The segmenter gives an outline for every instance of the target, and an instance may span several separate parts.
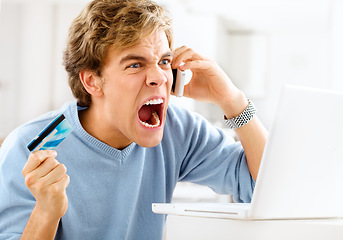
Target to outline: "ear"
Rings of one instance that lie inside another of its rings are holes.
[[[86,69],[81,71],[80,70],[79,76],[84,87],[89,94],[95,97],[101,97],[103,94],[103,92],[101,80],[99,76],[98,76],[92,71]]]

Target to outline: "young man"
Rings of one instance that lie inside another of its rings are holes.
[[[170,22],[162,8],[148,0],[93,0],[71,24],[68,44],[65,54],[65,64],[69,77],[69,84],[77,100],[20,127],[8,136],[1,149],[0,158],[0,239],[162,239],[166,217],[151,212],[152,202],[170,202],[177,181],[189,181],[209,186],[218,193],[233,194],[235,201],[250,201],[266,138],[266,131],[254,114],[253,105],[232,83],[226,74],[212,61],[204,58],[190,48],[182,47],[172,51],[173,36]],[[193,99],[215,103],[222,109],[227,119],[239,125],[235,132],[242,143],[232,143],[222,132],[213,127],[201,117],[176,106],[168,106],[172,83],[172,68],[189,69],[194,73],[191,82],[185,87],[184,95]],[[38,151],[30,154],[26,147],[33,137],[61,112],[73,126],[73,132],[54,150]]]

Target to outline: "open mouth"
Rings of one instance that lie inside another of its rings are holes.
[[[155,128],[160,126],[161,124],[161,119],[163,112],[163,104],[164,102],[162,98],[157,98],[159,99],[152,99],[145,102],[138,112],[138,116],[141,124],[146,127],[149,128]]]

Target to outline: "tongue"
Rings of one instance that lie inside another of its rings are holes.
[[[149,106],[145,105],[138,111],[140,112],[138,112],[140,120],[144,122],[146,122],[151,119],[152,115],[152,112]]]

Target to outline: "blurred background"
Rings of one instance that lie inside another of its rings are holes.
[[[169,10],[173,19],[176,42],[175,47],[186,45],[211,58],[215,59],[231,78],[233,82],[253,100],[258,109],[258,115],[265,125],[269,128],[277,102],[281,87],[285,84],[292,84],[326,89],[343,90],[343,1],[339,0],[213,0],[209,1],[201,0],[159,0],[158,2]],[[89,0],[2,0],[0,18],[0,139],[4,137],[17,126],[47,111],[57,108],[72,98],[67,82],[67,75],[62,64],[62,53],[65,47],[67,32],[70,23]],[[191,110],[199,112],[219,127],[223,126],[221,110],[210,104],[199,103],[185,98],[177,99],[173,98],[173,102],[179,102]]]
[[[239,88],[245,92],[246,96],[252,99],[257,107],[259,117],[269,129],[282,86],[288,84],[343,91],[343,1],[338,0],[174,0],[160,0],[156,2],[166,7],[174,20],[174,29],[176,41],[175,47],[187,45],[200,53],[217,61]],[[78,14],[88,0],[2,0],[0,18],[0,139],[4,138],[17,126],[50,110],[58,108],[65,102],[73,99],[67,83],[67,75],[62,64],[62,53],[65,47],[67,32],[70,23]],[[186,184],[177,188],[174,200],[205,201],[229,201],[229,199],[215,194],[208,189]],[[223,127],[223,113],[216,106],[197,102],[189,99],[173,97],[172,101],[201,114],[218,127]],[[320,116],[319,112],[313,113],[313,117]]]

